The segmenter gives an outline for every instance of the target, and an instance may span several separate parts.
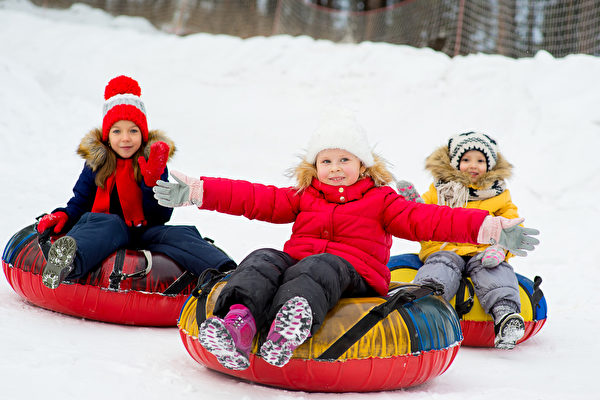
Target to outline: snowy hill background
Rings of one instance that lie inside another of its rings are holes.
[[[530,278],[541,274],[549,312],[548,322],[537,336],[511,351],[463,347],[447,372],[423,385],[399,391],[367,394],[313,394],[262,387],[209,371],[192,360],[183,347],[176,328],[127,327],[78,319],[34,307],[16,295],[2,276],[0,282],[0,397],[8,399],[50,398],[55,399],[157,398],[286,399],[372,398],[437,399],[597,399],[595,379],[600,348],[595,337],[600,327],[595,311],[600,307],[597,285],[600,166],[598,155],[600,144],[600,59],[576,54],[559,60],[542,51],[533,58],[516,60],[486,55],[451,58],[429,50],[382,44],[335,44],[303,37],[239,38],[198,34],[182,38],[159,32],[143,19],[112,16],[80,4],[63,11],[36,8],[25,1],[0,0],[0,130],[2,149],[0,184],[0,241],[3,247],[12,235],[39,215],[66,203],[83,164],[74,151],[84,133],[100,124],[104,85],[110,78],[123,73],[139,80],[151,128],[162,129],[175,140],[179,150],[169,167],[189,174],[231,177],[278,185],[293,185],[284,172],[295,165],[322,109],[333,103],[355,109],[377,151],[392,162],[396,177],[413,181],[422,193],[432,181],[423,168],[423,159],[452,134],[470,130],[483,130],[496,138],[505,157],[516,166],[509,187],[527,225],[541,230],[541,245],[530,256],[513,260],[514,270]],[[257,247],[281,247],[291,231],[289,225],[278,226],[188,208],[175,210],[172,224],[193,224],[239,261]],[[397,239],[391,254],[418,251],[418,244]]]

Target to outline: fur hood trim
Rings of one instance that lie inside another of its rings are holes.
[[[441,146],[433,152],[430,156],[426,158],[425,165],[425,169],[429,171],[436,181],[449,182],[453,181],[458,182],[467,187],[473,187],[481,189],[489,189],[497,180],[506,180],[512,176],[512,170],[513,166],[499,152],[497,156],[497,162],[494,168],[482,175],[480,179],[473,185],[468,175],[458,170],[451,166],[448,150],[447,146]]]
[[[97,127],[86,134],[82,139],[77,149],[77,153],[84,159],[87,165],[91,167],[94,172],[106,161],[107,153],[109,150],[108,143],[102,142],[102,130]],[[169,159],[173,156],[176,151],[175,143],[171,139],[167,137],[165,133],[159,130],[152,130],[148,132],[148,142],[141,144],[144,148],[144,154],[147,159],[149,155],[151,145],[156,142],[162,141],[168,144],[170,148],[169,155]]]

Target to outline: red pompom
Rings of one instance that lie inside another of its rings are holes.
[[[107,85],[105,89],[104,97],[106,101],[107,100],[112,97],[119,94],[125,94],[127,93],[139,96],[141,95],[141,89],[137,81],[127,76],[121,75],[110,80]]]

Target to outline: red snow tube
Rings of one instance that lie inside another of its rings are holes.
[[[181,309],[187,298],[195,287],[196,280],[172,260],[161,254],[150,254],[150,252],[121,249],[111,255],[96,269],[83,278],[62,284],[56,289],[49,289],[41,283],[41,272],[46,263],[38,238],[35,225],[30,225],[17,233],[11,238],[3,252],[2,263],[5,276],[15,292],[37,306],[77,317],[113,323],[147,326],[175,326]]]
[[[288,364],[280,368],[268,364],[257,353],[264,338],[256,336],[250,356],[250,368],[240,371],[227,369],[220,365],[214,356],[205,350],[198,341],[198,325],[211,315],[217,296],[226,283],[226,278],[204,284],[199,294],[190,297],[182,309],[178,325],[183,343],[193,359],[208,368],[246,380],[277,387],[314,392],[365,392],[397,389],[421,384],[445,372],[453,361],[460,347],[462,336],[458,319],[450,304],[427,288],[415,285],[392,283],[387,297],[344,298],[330,311],[318,332],[297,348]]]

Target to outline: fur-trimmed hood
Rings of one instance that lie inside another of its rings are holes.
[[[109,149],[108,144],[102,141],[102,130],[97,127],[86,134],[82,139],[77,149],[77,153],[85,160],[87,165],[94,171],[105,163]],[[148,158],[151,145],[156,142],[162,141],[168,144],[170,149],[169,154],[169,159],[173,156],[176,150],[175,144],[171,139],[167,137],[165,133],[159,130],[152,130],[148,132],[148,142],[142,144],[145,158]]]
[[[495,181],[509,179],[512,175],[512,170],[513,166],[499,153],[497,153],[497,161],[495,167],[491,170],[482,175],[480,179],[474,184],[472,184],[470,178],[467,174],[460,171],[451,166],[448,150],[447,146],[441,146],[433,152],[430,156],[426,158],[425,165],[425,169],[429,171],[436,181],[448,182],[453,181],[461,183],[466,187],[474,187],[478,189],[487,189],[491,187]]]

